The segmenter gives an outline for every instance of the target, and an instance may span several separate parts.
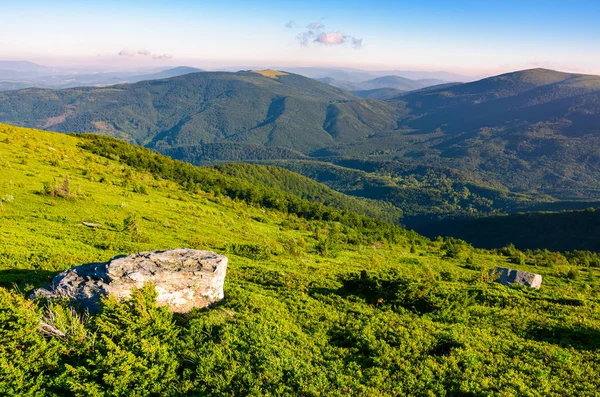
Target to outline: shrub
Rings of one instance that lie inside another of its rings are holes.
[[[132,214],[124,219],[123,223],[123,227],[122,231],[128,232],[132,236],[133,241],[140,242],[145,242],[149,240],[142,231],[141,225],[137,214]]]
[[[147,195],[149,194],[147,187],[142,183],[138,184],[135,184],[133,188],[133,192],[135,193]]]
[[[173,316],[167,307],[156,307],[157,294],[154,287],[147,286],[139,290],[134,291],[130,299],[120,303],[113,298],[106,299],[103,309],[99,315],[93,318],[93,328],[97,330],[97,339],[94,346],[94,353],[86,361],[66,366],[66,370],[58,383],[73,394],[84,395],[113,395],[118,396],[133,395],[140,396],[163,395],[173,395],[178,385],[178,363],[176,350],[178,330],[173,320]]]
[[[258,260],[265,260],[270,258],[271,254],[271,250],[267,247],[261,245],[255,244],[248,244],[230,243],[225,246],[226,252],[251,259]]]
[[[0,288],[0,395],[13,395],[17,396],[26,395],[43,395],[52,383],[53,377],[59,365],[59,357],[63,350],[62,344],[57,340],[44,338],[38,331],[41,319],[41,315],[36,309],[32,302],[10,292],[4,288]]]
[[[306,244],[305,240],[301,238],[297,239],[291,237],[282,236],[278,240],[282,247],[284,252],[289,255],[297,256],[303,253],[305,248]]]
[[[12,203],[14,200],[14,196],[10,194],[5,194],[0,201],[1,202]]]
[[[45,182],[43,185],[43,194],[48,195],[52,197],[61,197],[66,198],[71,197],[71,189],[69,177],[68,175],[65,175],[65,179],[62,182],[58,183],[54,180],[51,182]]]
[[[453,282],[451,281],[456,281],[456,277],[455,277],[454,273],[453,273],[449,271],[443,271],[441,272],[440,273],[440,278],[444,281],[448,281]]]

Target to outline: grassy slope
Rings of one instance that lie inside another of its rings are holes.
[[[189,193],[176,184],[77,148],[81,138],[0,125],[0,282],[10,290],[0,289],[0,394],[29,395],[39,394],[116,395],[274,395],[332,396],[351,395],[594,395],[600,385],[600,327],[598,269],[574,269],[576,281],[562,276],[570,267],[518,267],[542,273],[545,286],[539,291],[506,288],[486,282],[479,270],[466,269],[465,258],[483,269],[508,262],[506,257],[458,244],[460,253],[443,259],[449,242],[405,238],[397,244],[349,244],[339,235],[329,256],[318,255],[319,238],[333,234],[340,225],[303,219],[198,192]],[[173,248],[182,246],[210,249],[230,255],[225,301],[211,309],[176,318],[145,303],[107,306],[105,313],[63,338],[38,336],[35,331],[39,310],[23,302],[20,297],[55,273],[74,265],[141,250]],[[409,280],[410,284],[395,291],[402,300],[388,294],[371,278],[363,279],[366,289],[342,289],[343,282],[362,269],[382,278]],[[76,198],[54,198],[41,194],[44,182],[63,179],[67,173]],[[266,252],[259,260],[232,248],[232,244],[258,244]],[[125,219],[135,215],[137,228],[124,229]],[[87,229],[81,221],[102,222],[102,229]],[[379,294],[387,298],[378,303],[371,299]]]

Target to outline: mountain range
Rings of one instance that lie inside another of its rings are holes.
[[[32,87],[58,89],[85,86],[105,86],[123,83],[132,83],[147,80],[152,80],[173,77],[189,73],[202,71],[202,69],[182,66],[173,68],[163,68],[152,71],[123,71],[119,72],[111,71],[93,72],[86,70],[78,70],[55,68],[45,66],[25,61],[0,61],[0,91],[14,90]]]
[[[85,87],[60,90],[30,89],[0,93],[0,121],[18,125],[65,132],[91,132],[110,135],[198,164],[214,161],[269,161],[306,174],[333,187],[335,182],[319,175],[341,172],[339,166],[370,174],[364,189],[353,189],[351,177],[346,187],[335,187],[344,192],[391,202],[403,209],[422,208],[423,192],[411,190],[424,183],[439,192],[446,189],[440,181],[452,181],[442,200],[439,206],[429,206],[434,212],[516,210],[524,205],[506,205],[509,194],[518,194],[526,202],[565,200],[597,200],[600,196],[600,77],[533,68],[467,83],[446,84],[418,89],[386,100],[362,98],[358,95],[303,76],[275,70],[191,73],[171,78],[105,87]],[[369,188],[371,183],[396,186],[385,191]],[[295,167],[290,161],[314,162],[312,167]]]
[[[447,81],[435,79],[426,79],[414,80],[394,75],[388,75],[360,82],[354,82],[343,80],[338,80],[330,77],[320,78],[316,80],[346,90],[354,92],[359,91],[363,91],[385,89],[393,89],[398,91],[398,95],[405,91],[411,91],[442,84],[448,83]]]
[[[328,78],[356,83],[380,77],[389,76],[397,76],[413,80],[433,79],[445,81],[468,82],[477,80],[485,76],[475,77],[444,71],[429,71],[407,70],[369,70],[353,68],[337,67],[289,67],[273,66],[272,69],[282,70],[290,73],[297,74],[315,79]],[[236,71],[242,68],[230,68],[229,71]],[[246,67],[243,69],[261,69],[256,67]]]
[[[260,144],[270,147],[282,147],[301,151],[306,153],[338,143],[351,143],[376,131],[394,128],[397,110],[394,104],[364,100],[350,93],[302,76],[273,71],[259,72],[246,71],[234,73],[220,72],[194,73],[169,79],[146,81],[129,85],[118,85],[102,88],[89,87],[60,90],[30,89],[0,93],[0,117],[3,121],[18,125],[28,125],[65,132],[98,132],[119,137],[153,148],[195,145],[219,142]]]

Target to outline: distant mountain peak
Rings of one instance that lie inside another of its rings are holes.
[[[566,80],[570,78],[580,76],[579,74],[563,72],[542,68],[534,68],[532,69],[528,69],[507,73],[492,77],[482,80],[507,80],[524,81],[539,85],[550,84]]]
[[[262,75],[262,76],[274,79],[277,79],[279,76],[288,75],[288,73],[272,69],[267,69],[263,70],[254,70],[251,72],[256,73]]]

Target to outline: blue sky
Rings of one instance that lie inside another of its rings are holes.
[[[600,1],[575,0],[569,1],[498,0],[426,1],[317,1],[279,2],[267,0],[247,1],[106,1],[95,3],[83,1],[16,1],[0,0],[0,59],[24,59],[52,65],[99,65],[119,67],[178,65],[183,64],[208,68],[229,66],[339,66],[380,69],[446,70],[470,74],[486,74],[535,67],[543,67],[600,74]]]

